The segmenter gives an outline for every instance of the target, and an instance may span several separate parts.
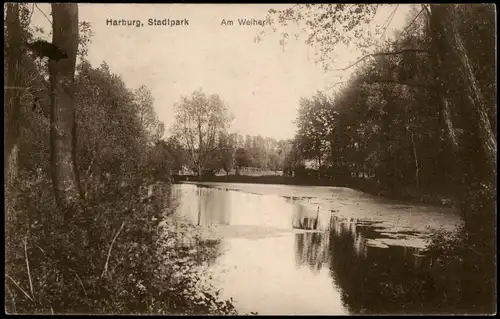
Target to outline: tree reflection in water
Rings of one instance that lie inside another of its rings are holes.
[[[376,224],[357,220],[341,221],[311,202],[299,201],[295,198],[288,198],[286,202],[276,196],[261,196],[244,192],[226,191],[190,185],[182,185],[174,197],[179,198],[179,206],[176,210],[179,217],[184,217],[191,225],[199,225],[198,229],[214,225],[230,227],[218,227],[227,230],[240,230],[250,226],[265,230],[265,227],[287,229],[292,225],[296,232],[294,242],[296,267],[307,267],[320,276],[327,276],[322,267],[327,266],[336,291],[340,290],[341,301],[350,312],[356,314],[378,314],[445,313],[460,312],[460,303],[456,297],[457,287],[465,287],[463,283],[458,282],[453,275],[430,270],[428,261],[416,256],[419,249],[397,246],[373,247],[371,240],[383,238],[384,229],[378,229]],[[221,250],[219,246],[226,242],[214,243],[211,248],[206,246],[208,242],[198,242],[196,238],[184,237],[181,229],[172,231],[179,237],[174,252],[180,252],[179,247],[186,247],[186,252],[193,253],[197,263],[214,263]],[[244,230],[238,234],[244,238],[249,234]]]
[[[303,233],[296,234],[295,238],[296,246],[296,266],[308,265],[312,270],[316,272],[322,269],[323,264],[327,262],[329,257],[328,250],[328,236],[325,236],[321,233],[313,232]]]
[[[308,232],[296,234],[296,266],[308,265],[315,272],[319,271],[323,265],[328,265],[334,285],[340,287],[342,294],[342,301],[352,314],[380,314],[443,313],[450,312],[450,308],[444,310],[441,296],[451,292],[437,290],[434,279],[428,275],[428,263],[424,262],[419,255],[419,249],[410,247],[396,246],[390,246],[386,248],[374,247],[366,244],[366,240],[374,238],[373,228],[365,225],[357,225],[355,221],[340,221],[332,215],[329,232]]]
[[[206,187],[198,187],[195,185],[182,185],[186,188],[174,187],[172,192],[172,196],[175,200],[175,206],[174,210],[178,218],[184,219],[192,225],[203,226],[210,226],[219,225],[217,226],[229,225],[231,220],[230,207],[231,209],[230,197],[224,192],[219,191]]]

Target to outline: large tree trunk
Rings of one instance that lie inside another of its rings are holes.
[[[494,182],[496,175],[496,138],[487,113],[486,103],[469,60],[469,56],[457,27],[457,7],[453,5],[433,4],[431,8],[430,24],[433,28],[432,33],[433,48],[437,54],[433,55],[440,67],[436,69],[438,78],[438,84],[441,89],[440,95],[442,108],[441,113],[444,120],[452,147],[455,183],[458,187],[458,203],[463,215],[468,236],[468,242],[472,250],[477,253],[476,265],[481,269],[482,280],[475,277],[474,282],[466,282],[467,287],[464,292],[468,291],[473,293],[463,298],[471,298],[488,299],[494,295],[494,285],[492,281],[495,277],[495,238],[496,200]],[[458,100],[462,102],[464,109],[458,111],[457,115],[464,118],[463,123],[472,123],[470,133],[478,136],[489,173],[486,178],[474,176],[474,173],[466,169],[468,162],[479,164],[478,159],[470,158],[471,154],[475,154],[473,150],[462,150],[463,147],[469,147],[467,143],[463,144],[453,128],[453,122],[450,105],[453,98],[450,88],[456,88],[454,94],[459,94]],[[461,76],[450,76],[452,71],[458,71]]]
[[[472,113],[476,114],[477,127],[478,131],[477,133],[481,141],[481,145],[491,172],[491,176],[496,176],[497,152],[496,139],[488,116],[488,112],[484,96],[471,65],[467,50],[464,45],[462,37],[459,32],[457,26],[457,18],[456,5],[450,5],[449,14],[450,17],[447,30],[448,37],[447,38],[450,44],[450,48],[455,60],[459,62],[461,72],[463,77],[462,81],[466,90],[464,93],[470,108],[472,109]]]
[[[486,225],[494,225],[494,213],[483,211],[479,214],[488,216],[478,216],[476,210],[471,208],[474,200],[467,198],[471,193],[482,191],[480,189],[474,190],[470,179],[462,169],[462,162],[471,160],[467,158],[461,158],[460,143],[454,129],[450,106],[452,98],[449,88],[459,85],[461,90],[462,98],[466,112],[460,116],[474,115],[466,120],[474,122],[472,126],[476,131],[471,133],[476,134],[481,142],[481,147],[488,166],[489,174],[488,187],[492,190],[494,189],[493,182],[496,175],[496,138],[488,116],[486,103],[471,65],[467,51],[457,27],[457,9],[455,5],[441,5],[436,4],[431,6],[432,13],[430,19],[432,31],[433,50],[437,53],[435,57],[439,65],[438,72],[440,76],[438,83],[442,89],[440,96],[442,103],[442,108],[441,112],[448,131],[452,147],[455,173],[459,177],[464,175],[465,181],[455,181],[460,188],[458,195],[461,199],[465,222],[470,233],[476,233],[480,236],[484,235]],[[458,68],[461,75],[461,78],[445,78],[451,68]]]
[[[458,30],[458,9],[456,5],[449,5],[448,10],[447,39],[453,61],[457,63],[462,76],[460,80],[463,91],[463,102],[468,114],[473,116],[466,120],[473,121],[472,129],[480,142],[487,170],[487,174],[478,184],[471,175],[467,180],[472,180],[471,185],[467,185],[467,192],[462,204],[470,243],[494,264],[496,211],[496,191],[495,187],[497,155],[496,137],[488,115],[488,110],[484,96],[473,69],[461,35]],[[489,274],[493,279],[493,272]]]
[[[433,76],[436,81],[436,89],[434,91],[434,96],[439,105],[439,113],[447,136],[451,154],[452,181],[454,197],[457,200],[462,197],[463,191],[463,183],[461,179],[462,171],[462,160],[460,157],[460,144],[453,119],[453,115],[451,107],[452,103],[452,98],[450,90],[450,85],[454,85],[447,78],[449,71],[450,62],[446,63],[448,50],[446,43],[446,33],[444,27],[447,15],[445,5],[439,4],[431,4],[428,19],[428,32],[431,40],[430,47],[431,54],[430,57],[431,68],[433,72]]]
[[[453,153],[458,152],[459,144],[453,123],[450,107],[450,95],[445,78],[447,73],[446,67],[444,62],[446,59],[446,49],[443,42],[446,36],[443,25],[446,14],[444,10],[444,6],[440,4],[431,4],[431,13],[429,17],[429,24],[428,26],[431,39],[431,53],[430,60],[436,82],[438,88],[435,92],[438,100],[440,104],[441,114]]]
[[[202,168],[201,164],[198,164],[197,166],[197,170],[198,180],[201,180],[202,174]]]
[[[9,3],[7,6],[7,29],[8,35],[7,64],[7,88],[5,92],[4,101],[4,154],[5,190],[6,206],[8,210],[12,204],[11,192],[17,178],[17,169],[19,125],[21,106],[20,96],[21,94],[21,79],[20,68],[22,55],[21,46],[21,27],[19,13],[19,3]]]
[[[53,28],[53,44],[66,53],[68,58],[57,61],[49,61],[49,70],[51,86],[51,153],[52,177],[56,201],[60,204],[72,202],[78,198],[80,191],[74,153],[75,147],[75,110],[73,90],[76,59],[78,44],[78,4],[52,4]]]

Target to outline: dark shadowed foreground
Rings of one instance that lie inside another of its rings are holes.
[[[221,300],[213,286],[202,278],[203,267],[213,262],[217,255],[217,241],[190,240],[187,247],[185,238],[192,238],[189,227],[179,228],[175,220],[169,218],[169,184],[158,183],[144,187],[105,185],[83,204],[56,208],[49,186],[41,182],[20,190],[17,200],[18,204],[7,217],[6,240],[6,296],[5,303],[7,313],[64,314],[82,313],[87,314],[225,314],[235,313],[230,301]],[[148,189],[154,189],[152,197],[147,197]],[[163,221],[167,221],[162,227],[158,225]],[[40,196],[41,202],[34,201]]]

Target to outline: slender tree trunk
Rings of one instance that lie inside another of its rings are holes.
[[[21,46],[22,32],[19,14],[20,3],[8,3],[6,16],[7,24],[7,40],[8,46],[6,54],[7,64],[7,72],[6,87],[4,98],[4,173],[5,171],[4,182],[5,209],[7,221],[16,216],[10,215],[11,207],[15,204],[14,195],[18,172],[18,143],[20,119],[21,103],[20,97],[21,93],[21,75],[20,71],[22,55]]]
[[[411,139],[413,151],[415,166],[415,178],[416,188],[418,192],[419,190],[419,165],[416,147],[414,139],[414,135],[413,132],[410,132]]]
[[[82,192],[77,177],[74,152],[75,140],[75,115],[74,94],[73,90],[76,59],[78,44],[78,4],[52,4],[53,28],[53,44],[66,53],[69,58],[49,62],[49,70],[51,86],[51,153],[52,177],[56,201],[60,204],[75,201]]]
[[[321,141],[317,140],[316,141],[316,150],[318,166],[317,176],[318,180],[321,176],[321,164],[322,166],[321,157],[321,149],[320,145]]]
[[[447,134],[451,152],[452,168],[454,191],[455,197],[460,197],[462,192],[461,169],[461,164],[459,140],[454,126],[452,113],[450,107],[451,103],[451,99],[449,87],[450,83],[446,78],[447,70],[445,62],[447,58],[446,53],[447,49],[445,40],[446,34],[443,25],[446,20],[446,14],[445,5],[441,4],[430,4],[431,11],[428,20],[428,27],[431,40],[431,51],[430,60],[432,69],[436,80],[437,88],[434,92],[440,107],[440,114]]]
[[[201,222],[201,215],[202,205],[201,200],[202,202],[202,196],[201,189],[199,190],[197,201],[198,199],[198,212],[197,221],[197,225],[200,226]]]
[[[20,3],[8,3],[6,16],[7,22],[8,41],[7,58],[7,87],[4,98],[4,154],[5,190],[6,206],[7,210],[11,207],[12,201],[11,194],[17,179],[18,167],[17,163],[18,155],[18,143],[21,103],[20,96],[22,91],[20,90],[21,84],[21,75],[20,70],[22,55],[21,46],[22,36],[22,32],[19,14]]]
[[[431,4],[431,13],[429,17],[429,22],[428,26],[431,39],[431,55],[430,59],[435,78],[438,89],[436,92],[441,109],[441,113],[453,152],[458,152],[459,144],[457,136],[454,128],[450,106],[450,93],[447,86],[446,76],[447,72],[444,61],[447,59],[446,55],[446,48],[445,39],[446,35],[443,24],[446,17],[445,5],[439,4]]]
[[[198,137],[199,141],[198,158],[198,164],[197,168],[198,172],[198,179],[201,180],[202,171],[203,165],[202,160],[205,154],[204,155],[203,144],[202,125],[201,120],[202,122],[200,115],[198,115]]]

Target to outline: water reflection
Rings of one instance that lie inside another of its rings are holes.
[[[176,212],[189,220],[192,224],[205,226],[220,225],[229,225],[231,220],[230,208],[232,198],[223,192],[208,188],[201,187],[197,187],[193,185],[184,185],[188,187],[173,187],[173,196],[177,202]]]
[[[422,287],[426,264],[418,255],[419,249],[381,244],[375,240],[388,236],[382,234],[377,224],[358,220],[340,220],[335,215],[316,206],[273,195],[259,195],[236,191],[186,185],[176,185],[174,195],[179,201],[178,213],[186,217],[194,224],[209,226],[245,227],[250,226],[263,229],[278,228],[287,230],[286,235],[276,236],[273,232],[257,239],[248,237],[245,230],[232,237],[224,236],[220,243],[224,248],[210,270],[226,298],[234,297],[238,309],[245,312],[256,311],[262,314],[281,314],[406,313],[432,312],[437,306],[432,301],[436,291],[433,285]]]
[[[328,263],[330,255],[328,250],[329,242],[329,237],[321,233],[300,233],[295,235],[296,254],[296,262],[297,266],[301,266],[306,265],[310,267],[313,272],[317,272],[321,270],[324,264]]]
[[[267,196],[235,191],[227,191],[214,188],[204,187],[198,187],[196,185],[184,184],[173,186],[173,196],[178,204],[176,212],[189,220],[193,224],[205,226],[255,226],[288,229],[291,227],[291,215],[286,213],[293,209],[294,205],[285,201],[280,197],[276,196]]]
[[[321,210],[321,207],[312,205],[305,205],[302,203],[293,203],[292,212],[292,227],[296,229],[309,230],[327,231],[329,228],[329,219],[331,214],[325,210]]]
[[[415,304],[423,301],[421,290],[412,286],[423,273],[416,255],[418,249],[409,247],[393,246],[386,248],[373,247],[368,245],[363,231],[366,231],[366,226],[357,226],[353,223],[339,222],[332,218],[332,230],[330,234],[330,269],[333,279],[342,289],[342,299],[352,313],[397,313],[410,311],[419,312]],[[430,309],[423,309],[424,304],[420,303],[420,312]]]

